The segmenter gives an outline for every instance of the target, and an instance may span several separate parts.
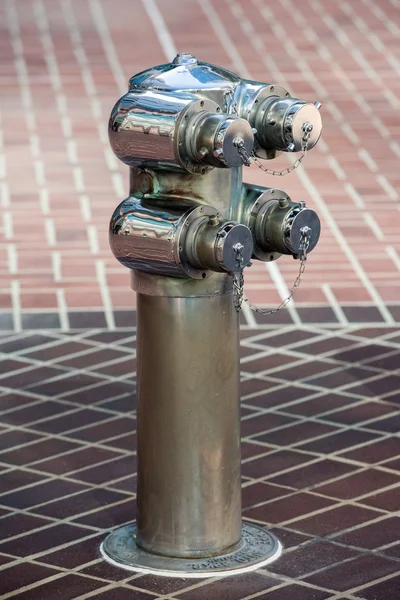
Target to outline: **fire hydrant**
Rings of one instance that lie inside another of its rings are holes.
[[[242,184],[242,166],[255,162],[267,171],[260,159],[274,159],[279,152],[301,153],[291,170],[318,141],[322,128],[319,105],[293,98],[283,87],[245,80],[220,67],[198,61],[191,54],[181,53],[169,64],[160,65],[131,77],[128,93],[116,103],[109,120],[109,140],[115,155],[130,167],[130,195],[117,207],[110,222],[110,244],[115,257],[131,271],[132,288],[137,292],[137,442],[138,470],[136,523],[111,532],[100,548],[107,562],[135,571],[185,577],[206,577],[233,574],[257,569],[277,558],[282,550],[279,542],[269,531],[241,519],[239,352],[239,312],[243,300],[243,273],[253,259],[273,261],[283,254],[297,257],[303,263],[318,241],[321,226],[317,214],[278,189]]]

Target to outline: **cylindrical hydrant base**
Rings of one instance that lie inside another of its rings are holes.
[[[280,543],[272,534],[258,526],[247,522],[243,522],[242,529],[242,545],[233,552],[207,558],[203,557],[197,559],[181,558],[175,558],[153,554],[143,550],[135,543],[136,525],[132,524],[120,528],[112,532],[102,544],[100,550],[103,557],[110,564],[131,571],[169,577],[192,578],[201,578],[234,575],[256,570],[274,561],[281,555],[282,547]]]

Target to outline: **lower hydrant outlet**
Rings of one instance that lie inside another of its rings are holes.
[[[300,270],[291,294],[297,288],[308,254],[318,242],[320,227],[318,216],[301,202],[294,202],[281,190],[242,184],[242,167],[275,157],[279,151],[301,152],[301,157],[283,172],[263,170],[280,175],[291,172],[318,141],[321,131],[319,106],[292,97],[283,87],[249,81],[214,65],[199,62],[189,53],[179,54],[171,64],[156,66],[131,78],[129,92],[118,101],[112,112],[109,125],[110,143],[116,155],[131,168],[130,193],[114,212],[110,224],[110,246],[117,260],[131,270],[131,285],[137,296],[137,457],[137,522],[111,532],[100,547],[103,557],[112,564],[133,571],[185,578],[231,575],[257,569],[280,557],[281,544],[271,533],[255,524],[242,521],[241,492],[239,318],[242,302],[247,300],[243,292],[244,273],[253,260],[270,261],[287,254],[300,259]]]

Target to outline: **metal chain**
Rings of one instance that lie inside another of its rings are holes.
[[[251,303],[244,292],[244,281],[243,270],[244,268],[242,252],[236,250],[236,259],[238,266],[238,270],[233,274],[233,284],[235,292],[235,296],[234,305],[237,312],[240,312],[243,302],[246,302],[250,309],[265,316],[274,314],[286,307],[294,295],[301,282],[301,279],[306,267],[307,252],[310,242],[311,229],[306,226],[300,229],[302,235],[301,237],[299,249],[300,265],[298,274],[288,296],[284,299],[278,307],[273,309],[262,309]]]
[[[302,128],[303,133],[301,147],[301,154],[290,167],[288,167],[282,170],[274,170],[266,168],[260,160],[256,157],[254,149],[249,157],[244,144],[244,140],[241,138],[237,138],[234,142],[245,166],[250,166],[252,160],[264,173],[276,176],[283,176],[288,174],[298,168],[306,155],[308,147],[308,144],[313,128],[312,124],[308,122],[303,123]],[[237,116],[237,103],[235,99],[233,90],[230,90],[225,94],[231,98],[229,108],[233,114]]]
[[[240,155],[245,166],[250,166],[252,160],[258,167],[265,173],[277,176],[283,176],[292,172],[300,165],[307,153],[308,142],[310,138],[313,127],[309,122],[305,122],[302,127],[303,133],[301,148],[301,154],[290,167],[288,167],[282,170],[274,170],[266,168],[256,156],[253,150],[250,157],[247,152],[242,138],[236,138],[234,141],[234,145],[236,146],[237,150]]]
[[[294,295],[301,282],[301,279],[306,267],[307,251],[309,249],[311,229],[306,226],[300,229],[301,235],[299,250],[300,265],[298,273],[293,285],[288,295],[277,308],[271,309],[262,309],[251,303],[244,292],[244,278],[243,271],[245,266],[243,256],[241,244],[236,244],[235,251],[238,268],[236,272],[232,273],[235,293],[234,305],[237,312],[240,312],[243,302],[246,302],[250,309],[265,316],[274,314],[286,307]],[[292,172],[300,165],[307,152],[308,144],[313,128],[312,123],[306,122],[302,126],[303,135],[302,140],[300,157],[289,167],[279,171],[266,168],[256,156],[253,150],[250,156],[247,153],[243,139],[238,137],[232,140],[245,166],[250,166],[252,161],[265,173],[277,176],[283,176]],[[226,104],[226,111],[231,110],[234,115],[238,115],[237,110],[237,103],[234,97],[233,90],[229,90],[225,95],[230,97],[230,105]]]

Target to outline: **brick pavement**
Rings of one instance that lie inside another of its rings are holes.
[[[283,85],[304,99],[321,101],[324,124],[323,138],[297,171],[282,179],[263,174],[255,167],[245,170],[245,179],[264,185],[281,187],[296,200],[305,199],[322,217],[323,232],[320,244],[310,257],[303,283],[285,318],[295,323],[327,321],[337,325],[363,321],[392,324],[400,320],[399,272],[400,258],[398,194],[400,149],[399,136],[400,83],[399,0],[357,1],[306,0],[300,4],[290,0],[271,3],[261,0],[142,0],[1,0],[0,5],[0,328],[16,329],[46,326],[68,329],[80,314],[91,312],[96,326],[116,327],[113,309],[127,309],[135,305],[127,271],[116,262],[108,248],[107,229],[112,210],[127,194],[128,169],[114,157],[108,146],[106,126],[110,110],[118,96],[126,91],[128,77],[144,68],[170,60],[177,51],[191,51],[200,59],[217,63],[248,77]],[[246,276],[246,288],[251,300],[268,307],[278,304],[294,280],[298,265],[286,256],[271,265],[255,264]],[[276,168],[288,165],[288,155],[271,162]]]
[[[327,326],[283,326],[257,330],[243,326],[241,352],[243,517],[274,532],[284,545],[284,553],[278,561],[254,573],[222,579],[171,579],[135,574],[105,564],[99,553],[99,545],[110,530],[134,520],[136,483],[135,329],[121,331],[95,330],[65,333],[47,331],[0,336],[0,598],[22,600],[85,599],[116,600],[398,600],[400,566],[398,513],[400,484],[399,395],[398,363],[400,348],[398,328],[347,326],[334,331]],[[318,361],[309,360],[318,353]]]

